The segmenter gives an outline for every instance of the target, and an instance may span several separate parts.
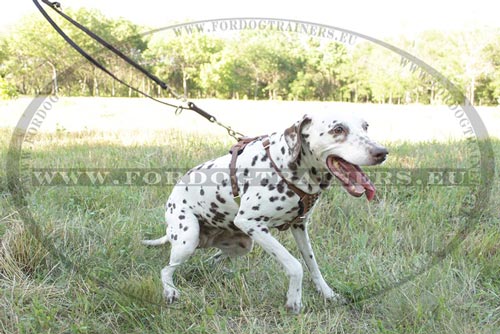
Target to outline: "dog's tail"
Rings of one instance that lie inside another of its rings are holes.
[[[168,242],[168,236],[166,235],[158,239],[152,240],[144,240],[143,239],[142,244],[149,246],[153,246],[162,245]]]

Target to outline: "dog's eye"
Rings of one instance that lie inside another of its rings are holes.
[[[369,125],[368,123],[367,123],[363,123],[363,126],[362,126],[365,132],[366,130],[367,132]]]
[[[344,127],[340,125],[339,125],[335,127],[334,126],[333,132],[335,135],[339,135],[344,133],[345,131]]]

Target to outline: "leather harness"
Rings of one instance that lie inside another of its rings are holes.
[[[272,159],[270,152],[270,144],[269,137],[267,136],[251,137],[253,138],[247,137],[243,138],[230,149],[231,159],[229,168],[230,170],[230,178],[232,190],[232,194],[236,202],[240,205],[240,199],[236,173],[236,164],[238,156],[242,153],[244,149],[248,144],[257,140],[261,140],[267,156],[271,162],[272,166],[278,175],[293,192],[300,198],[299,203],[299,207],[300,207],[298,216],[292,220],[276,227],[279,231],[287,230],[292,225],[298,223],[302,223],[306,215],[312,208],[319,197],[319,192],[315,194],[309,194],[300,189],[285,178],[279,168]]]

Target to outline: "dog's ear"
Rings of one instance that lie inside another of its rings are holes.
[[[290,150],[291,156],[291,162],[296,162],[300,155],[302,146],[302,130],[305,125],[310,123],[312,120],[308,115],[304,115],[304,117],[299,121],[298,121],[284,131],[284,137],[287,144]]]

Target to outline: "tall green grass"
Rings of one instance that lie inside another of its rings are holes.
[[[493,198],[480,220],[468,222],[461,215],[462,200],[472,191],[467,187],[378,186],[379,202],[369,204],[363,199],[352,198],[337,186],[323,194],[311,220],[310,234],[322,272],[331,286],[354,301],[346,307],[326,302],[316,292],[307,273],[304,282],[304,311],[298,316],[288,315],[283,306],[288,281],[280,266],[257,246],[247,257],[218,265],[204,261],[214,252],[201,251],[177,271],[176,280],[182,295],[177,305],[165,306],[158,272],[168,261],[168,247],[148,248],[140,244],[140,239],[164,235],[163,207],[172,187],[31,187],[27,201],[36,226],[22,220],[4,182],[0,186],[0,231],[1,235],[0,274],[0,332],[17,333],[335,333],[496,333],[500,325],[500,255],[499,200],[496,195],[500,189],[498,177],[493,181]],[[183,135],[177,132],[158,132],[144,140],[130,140],[141,133],[60,133],[41,134],[31,153],[30,164],[35,167],[144,168],[174,167],[186,170],[199,163],[226,153],[229,145],[216,139]],[[417,144],[402,143],[388,144],[391,153],[385,167],[404,168],[447,167],[468,167],[468,147],[462,142]],[[466,223],[475,225],[462,238],[462,242],[439,261],[437,255]],[[290,233],[273,231],[279,240],[298,257],[298,252]],[[0,136],[3,162],[10,134],[4,129]],[[493,145],[498,157],[500,153],[500,144],[497,140]]]

